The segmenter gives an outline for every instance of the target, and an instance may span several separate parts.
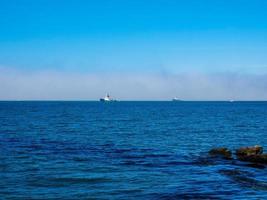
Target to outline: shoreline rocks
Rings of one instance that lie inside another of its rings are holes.
[[[238,160],[243,161],[262,164],[267,164],[267,154],[262,154],[260,155],[253,155],[238,157]]]
[[[254,145],[256,146],[248,147],[242,147],[236,150],[236,154],[238,157],[247,156],[259,155],[263,153],[263,147],[259,146],[260,145]]]
[[[235,155],[236,155],[236,159],[240,161],[250,162],[252,163],[267,164],[267,153],[263,154],[263,147],[258,145],[254,145],[256,146],[248,147],[242,147],[236,150]],[[227,148],[223,147],[218,147],[220,148],[214,148],[209,151],[209,154],[213,156],[217,156],[221,157],[225,159],[232,159],[232,155],[231,151]]]
[[[236,150],[236,155],[238,160],[243,161],[251,162],[256,163],[267,164],[267,154],[263,154],[263,147],[259,146],[260,145],[256,145],[252,147],[243,147]]]

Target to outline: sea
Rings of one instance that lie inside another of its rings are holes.
[[[108,103],[89,101],[0,101],[0,200],[29,200],[33,199],[58,200],[74,200],[78,199],[99,200],[132,200],[207,199],[267,199],[267,166],[242,162],[235,159],[229,160],[210,156],[207,151],[216,147],[227,147],[234,153],[237,148],[244,146],[262,145],[267,153],[267,102],[199,102],[181,101],[177,102],[143,101],[125,101]]]

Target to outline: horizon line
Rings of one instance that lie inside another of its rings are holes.
[[[267,102],[267,98],[266,100],[227,100],[189,100],[183,100],[181,99],[177,101],[169,100],[151,100],[147,99],[149,100],[117,100],[113,102],[107,102],[106,103],[110,103],[127,102],[177,102],[175,103],[182,102],[232,102],[230,103],[239,102]],[[20,100],[10,99],[5,100],[3,99],[1,100],[0,98],[0,102],[100,102],[100,100],[94,100],[90,99],[86,100],[78,99],[65,99],[67,100],[59,99],[24,99]],[[101,102],[104,103],[106,102]]]

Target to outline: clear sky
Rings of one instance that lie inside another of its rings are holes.
[[[97,99],[108,92],[121,99],[151,99],[164,100],[176,96],[182,99],[195,100],[218,100],[222,99],[259,100],[267,99],[267,34],[267,1],[263,0],[129,0],[23,0],[0,0],[0,81],[2,85],[0,92],[0,99]]]

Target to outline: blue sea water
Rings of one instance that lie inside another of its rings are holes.
[[[209,157],[207,152],[213,147],[224,146],[233,150],[241,146],[260,144],[267,150],[267,102],[119,102],[107,103],[95,102],[19,102],[0,102],[0,199],[132,199],[153,199],[157,200],[170,199],[267,199],[267,168],[233,160],[223,160]]]

